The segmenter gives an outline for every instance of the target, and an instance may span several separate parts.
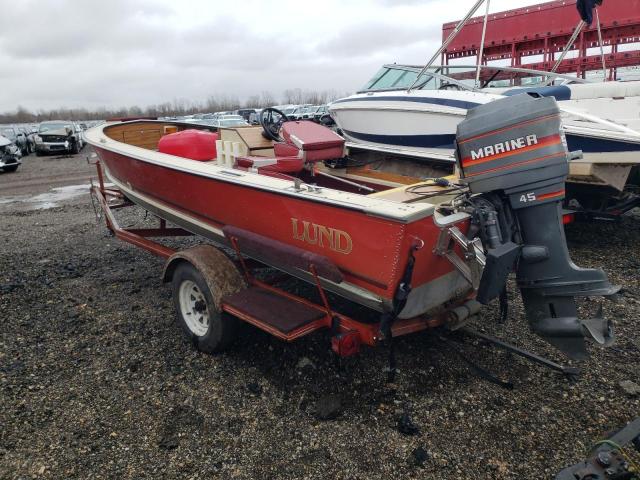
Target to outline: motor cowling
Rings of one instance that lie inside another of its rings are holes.
[[[586,269],[578,267],[571,261],[567,247],[562,219],[562,204],[565,194],[565,183],[569,170],[569,154],[561,127],[560,111],[554,98],[542,98],[524,94],[498,100],[470,110],[465,120],[458,125],[456,144],[457,159],[462,182],[468,185],[474,210],[474,219],[488,256],[476,299],[485,304],[503,290],[509,272],[515,269],[518,286],[521,292],[528,321],[533,331],[574,359],[583,359],[588,355],[584,339],[588,338],[602,345],[610,344],[614,337],[611,326],[602,316],[600,309],[594,318],[579,320],[576,297],[613,296],[620,288],[610,284],[605,273],[599,269]]]

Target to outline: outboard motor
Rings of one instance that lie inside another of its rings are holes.
[[[515,268],[518,287],[521,292],[528,321],[533,331],[575,360],[588,357],[584,339],[589,338],[602,345],[609,344],[613,339],[612,327],[603,317],[601,308],[594,318],[579,320],[575,297],[597,296],[612,297],[620,288],[611,285],[602,270],[578,268],[570,259],[563,228],[561,204],[565,194],[565,181],[569,172],[569,154],[561,123],[559,109],[554,98],[540,98],[530,95],[517,95],[485,104],[470,110],[465,120],[457,126],[457,158],[462,180],[470,188],[473,220],[472,228],[480,237],[486,251],[486,263],[477,293],[477,300],[485,304],[504,290],[508,274]]]

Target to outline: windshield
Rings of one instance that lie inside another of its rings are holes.
[[[72,128],[72,125],[68,123],[44,123],[42,124],[41,124],[39,129],[39,133],[43,133],[48,131],[59,130],[67,128]]]
[[[400,65],[396,66],[389,65],[384,67],[376,73],[372,79],[365,85],[363,90],[369,91],[374,90],[395,90],[408,89],[415,83],[414,88],[425,90],[434,90],[448,84],[447,80],[440,77],[436,77],[428,73],[424,73],[417,82],[418,72],[422,69],[418,67]],[[442,72],[442,68],[437,67],[428,71],[441,75],[447,75]],[[473,88],[472,83],[469,87]]]
[[[543,72],[521,68],[482,65],[480,73],[480,82],[476,88],[476,65],[456,65],[432,66],[417,80],[418,74],[423,68],[419,66],[401,65],[392,64],[383,66],[364,87],[361,91],[401,90],[411,88],[424,90],[447,89],[454,89],[473,90],[477,88],[514,87],[528,87],[544,85],[547,78],[552,77],[551,85],[563,84],[574,79],[568,75],[551,74],[547,75]],[[580,79],[575,79],[581,82],[586,82]]]
[[[0,134],[5,137],[6,137],[11,140],[15,140],[16,138],[16,133],[14,129],[12,128],[3,128],[1,129],[0,130]]]
[[[417,72],[408,70],[383,67],[374,76],[364,87],[365,90],[373,90],[399,88],[407,88],[417,79]]]

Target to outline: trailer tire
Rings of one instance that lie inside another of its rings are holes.
[[[173,270],[171,276],[174,306],[177,320],[181,328],[199,350],[211,354],[223,351],[236,339],[240,324],[238,319],[221,311],[220,307],[223,296],[240,290],[245,287],[242,277],[233,263],[220,251],[214,248],[196,247],[190,250],[200,249],[206,255],[189,255],[189,251],[179,252],[185,256],[168,263],[168,269]],[[194,257],[197,261],[192,263],[190,257]],[[199,269],[194,264],[200,263]]]

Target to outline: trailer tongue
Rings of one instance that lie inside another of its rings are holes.
[[[575,297],[600,296],[610,298],[621,289],[610,284],[602,270],[580,268],[574,265],[568,253],[561,215],[561,202],[564,198],[564,184],[568,174],[568,151],[560,126],[560,112],[554,99],[521,95],[481,106],[469,111],[466,120],[459,124],[457,132],[457,154],[461,175],[473,195],[469,200],[473,205],[471,210],[487,253],[487,262],[476,298],[483,304],[500,294],[508,272],[515,268],[517,283],[523,298],[527,319],[533,331],[575,360],[587,357],[584,339],[588,338],[603,346],[613,341],[612,327],[603,317],[600,309],[594,318],[579,320]]]

